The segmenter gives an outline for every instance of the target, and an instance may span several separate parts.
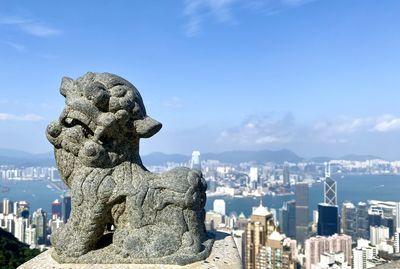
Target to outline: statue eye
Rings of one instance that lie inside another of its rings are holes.
[[[67,127],[72,127],[78,124],[76,120],[72,118],[67,117],[67,118],[64,119],[64,123],[66,126]]]
[[[86,137],[90,135],[93,136],[94,134],[92,130],[86,125],[82,122],[80,120],[68,117],[64,119],[64,124],[67,128],[71,128],[76,126],[78,125],[82,127],[82,130],[85,136]]]

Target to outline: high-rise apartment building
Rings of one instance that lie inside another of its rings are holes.
[[[400,229],[398,228],[397,228],[394,234],[394,252],[396,253],[400,253]]]
[[[258,263],[258,268],[279,269],[295,269],[295,263],[293,259],[290,244],[290,239],[286,240],[285,236],[276,231],[275,231],[268,237],[266,245],[261,247],[260,252]]]
[[[376,246],[382,242],[388,240],[389,238],[389,228],[384,226],[370,226],[370,241],[372,245]]]
[[[261,253],[260,252],[262,247],[266,245],[267,239],[275,229],[274,222],[272,215],[267,209],[261,205],[255,209],[252,214],[250,220],[247,224],[245,235],[245,269],[254,269],[259,268],[260,258]]]
[[[296,210],[296,237],[297,242],[303,244],[308,235],[309,213],[309,187],[307,183],[298,183],[295,188]]]
[[[258,269],[262,268],[279,269],[294,269],[295,265],[293,257],[292,247],[296,245],[293,241],[278,232],[275,227],[272,213],[265,207],[264,208],[261,203],[260,206],[254,209],[251,218],[247,225],[245,233],[245,242],[244,269]]]
[[[328,237],[319,236],[310,238],[305,241],[305,269],[311,269],[311,266],[320,262],[321,254],[326,253],[332,253],[343,252],[344,256],[344,261],[349,265],[351,264],[352,240],[350,236],[346,235],[336,235],[338,234]]]

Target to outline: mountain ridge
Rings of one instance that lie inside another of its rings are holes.
[[[274,150],[269,150],[268,149],[255,151],[247,150],[238,150],[226,151],[218,153],[205,153],[201,155],[201,160],[217,160],[223,163],[227,163],[238,164],[242,162],[253,162],[261,164],[268,162],[284,163],[285,162],[298,162],[308,160],[308,161],[321,162],[340,159],[354,161],[364,161],[370,159],[384,159],[374,155],[368,155],[348,154],[339,158],[335,158],[324,156],[309,158],[305,158],[298,155],[294,152],[288,149]],[[54,153],[52,152],[38,153],[32,153],[19,150],[7,149],[0,149],[0,164],[26,166],[55,166]],[[186,163],[190,161],[191,157],[190,155],[180,154],[176,153],[172,154],[168,154],[160,152],[153,152],[153,153],[142,155],[142,160],[145,165],[153,166],[166,164],[167,162]]]

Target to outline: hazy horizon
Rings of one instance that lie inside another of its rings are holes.
[[[19,3],[5,0],[0,13],[0,84],[0,148],[9,148],[32,152],[49,152],[51,148],[44,135],[47,124],[58,117],[64,105],[58,90],[63,75],[75,78],[89,71],[115,73],[132,82],[141,92],[148,114],[163,123],[161,131],[150,139],[142,140],[141,149],[142,154],[157,152],[190,154],[195,149],[205,152],[221,152],[231,150],[271,150],[288,149],[303,157],[322,156],[336,157],[348,154],[375,155],[388,159],[400,159],[400,108],[400,78],[398,74],[400,58],[400,30],[399,1],[358,0],[354,1],[292,0],[261,1],[257,0],[203,0],[164,2],[130,2],[96,3],[70,1],[66,3],[47,1]]]

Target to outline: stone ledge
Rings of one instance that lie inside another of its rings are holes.
[[[185,268],[196,269],[209,269],[213,268],[228,269],[238,269],[242,268],[242,265],[237,248],[232,237],[228,234],[218,232],[210,255],[205,261],[201,261],[183,266],[176,265],[156,264],[60,264],[53,259],[50,254],[52,249],[46,251],[18,267],[18,269],[93,269],[148,269],[152,268],[156,269],[160,268],[171,269],[181,269]]]

